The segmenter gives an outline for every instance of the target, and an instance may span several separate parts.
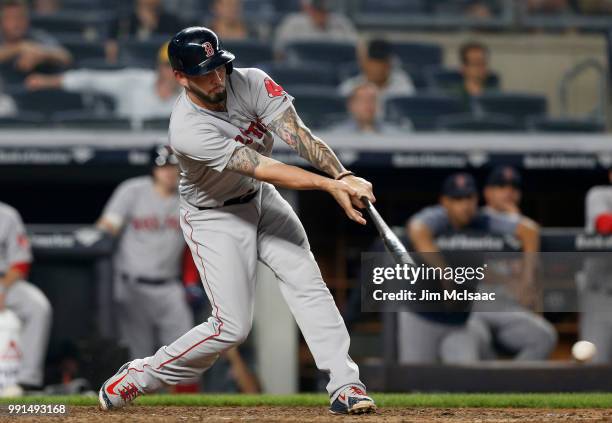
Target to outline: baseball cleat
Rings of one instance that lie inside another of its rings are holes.
[[[103,411],[107,411],[123,407],[142,394],[133,382],[129,379],[129,367],[130,361],[121,367],[116,374],[103,383],[99,391],[99,409]]]
[[[331,404],[330,411],[333,414],[361,414],[375,412],[376,410],[376,406],[374,400],[366,395],[366,393],[360,388],[356,386],[351,386],[344,389]]]

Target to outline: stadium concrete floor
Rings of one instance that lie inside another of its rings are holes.
[[[509,422],[527,422],[531,423],[544,422],[612,422],[612,409],[575,409],[499,408],[382,408],[375,414],[355,416],[331,416],[325,407],[302,407],[260,406],[252,407],[150,406],[131,406],[121,410],[102,413],[94,406],[70,406],[68,416],[48,418],[22,416],[18,419],[19,423],[48,421],[59,422],[188,422],[232,422],[255,421],[294,422],[324,422],[331,421],[342,422],[346,421],[371,422]]]

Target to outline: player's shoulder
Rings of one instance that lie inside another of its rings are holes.
[[[144,175],[141,176],[130,178],[120,183],[117,188],[117,191],[127,192],[131,193],[151,188],[153,184],[153,180],[151,176]]]
[[[587,201],[591,200],[595,200],[600,198],[605,199],[612,199],[612,185],[601,185],[599,186],[594,186],[588,190],[586,195]]]
[[[2,202],[0,202],[0,217],[3,219],[9,219],[19,221],[21,221],[21,218],[20,214],[17,210],[17,209],[10,205]]]

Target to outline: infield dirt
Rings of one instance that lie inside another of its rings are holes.
[[[53,422],[160,422],[228,422],[251,421],[295,422],[397,422],[437,422],[441,423],[452,422],[527,422],[531,423],[544,422],[612,422],[612,409],[560,409],[454,408],[400,408],[396,407],[384,408],[374,414],[355,416],[331,416],[325,407],[200,407],[129,406],[124,409],[108,413],[102,413],[96,407],[86,406],[70,406],[68,416],[58,418],[22,417],[18,419],[19,423],[48,421]]]

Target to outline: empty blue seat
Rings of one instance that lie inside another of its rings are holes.
[[[34,112],[24,112],[20,111],[17,116],[4,117],[0,117],[0,128],[5,129],[17,128],[19,129],[36,128],[45,123],[45,117],[43,114]]]
[[[63,45],[72,55],[76,63],[77,67],[81,67],[83,61],[91,60],[93,59],[104,60],[105,56],[105,48],[103,42],[86,41],[81,39],[72,39],[64,42]]]
[[[354,44],[349,42],[315,41],[301,41],[288,44],[286,48],[287,60],[293,64],[304,63],[308,63],[314,61],[325,63],[338,66],[346,66],[357,61],[356,52],[356,48]]]
[[[143,125],[143,129],[146,130],[168,130],[169,126],[169,117],[167,118],[153,118],[144,120]]]
[[[110,116],[101,116],[88,112],[79,111],[77,112],[59,112],[55,113],[51,116],[51,120],[55,126],[63,128],[76,129],[104,129],[127,130],[131,128],[129,119]]]
[[[328,126],[347,117],[346,104],[346,100],[340,96],[334,90],[322,89],[306,88],[301,90],[296,90],[291,93],[295,98],[295,106],[298,114],[309,127],[314,128],[320,128]]]
[[[486,93],[479,97],[474,98],[476,106],[486,113],[491,113],[508,115],[513,117],[519,121],[525,122],[526,117],[545,116],[547,112],[547,102],[544,96],[529,94],[501,93]]]
[[[271,46],[267,43],[255,40],[228,40],[223,42],[222,47],[236,55],[235,63],[238,67],[251,67],[259,63],[271,61],[273,60],[273,54]]]
[[[529,129],[540,132],[569,133],[600,133],[605,131],[605,125],[602,123],[597,121],[582,119],[570,119],[556,118],[552,119],[546,118],[532,118],[528,120],[528,125]]]
[[[156,36],[149,40],[144,41],[134,40],[125,40],[120,43],[120,48],[119,59],[121,63],[130,66],[143,66],[151,68],[156,67],[158,56],[158,52],[162,45],[170,40],[172,36],[171,34],[168,35]]]
[[[392,42],[393,53],[399,58],[403,65],[410,69],[414,68],[419,69],[430,66],[439,66],[442,62],[442,49],[439,45],[431,43],[411,42]]]
[[[279,84],[285,88],[292,86],[315,86],[319,87],[323,86],[334,87],[338,86],[338,80],[336,71],[333,67],[324,64],[314,63],[308,66],[300,65],[293,65],[285,63],[266,63],[258,66],[267,73]]]
[[[386,119],[397,124],[401,124],[406,120],[410,121],[416,130],[432,130],[436,128],[437,121],[440,116],[458,114],[466,112],[464,104],[457,98],[440,95],[426,94],[428,95],[421,95],[402,97],[396,97],[388,99],[385,103],[385,113]]]
[[[427,7],[427,0],[361,0],[359,9],[360,13],[379,14],[420,14],[425,12]]]
[[[517,123],[515,119],[509,116],[493,114],[476,116],[472,114],[462,114],[458,115],[449,115],[440,117],[437,122],[437,128],[441,130],[463,132],[515,132],[523,130],[523,126]]]
[[[12,95],[20,110],[31,112],[36,112],[48,115],[54,112],[63,111],[85,110],[85,106],[81,94],[73,93],[58,89],[50,89],[52,90],[28,91],[24,91],[12,94]]]

